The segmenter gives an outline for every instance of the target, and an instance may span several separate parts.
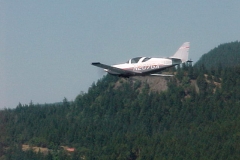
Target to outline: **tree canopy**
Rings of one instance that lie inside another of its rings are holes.
[[[42,105],[31,103],[27,105],[20,104],[14,109],[7,109],[0,111],[0,159],[17,159],[20,157],[23,159],[130,159],[134,160],[141,159],[240,159],[240,147],[239,143],[240,133],[240,66],[226,67],[219,66],[215,69],[209,69],[203,65],[201,68],[186,65],[177,69],[176,76],[167,78],[168,84],[168,90],[159,92],[152,91],[149,85],[144,82],[130,79],[126,80],[120,79],[116,77],[108,75],[99,80],[90,87],[87,93],[82,93],[78,95],[74,101],[68,101],[65,97],[62,103],[48,104]],[[48,155],[40,152],[26,151],[22,151],[22,144],[28,144],[32,146],[44,147],[49,149]],[[68,146],[77,149],[72,153],[68,153],[60,148],[62,146]]]
[[[194,66],[199,68],[203,66],[203,65],[208,69],[215,69],[221,67],[231,67],[238,66],[238,65],[240,62],[240,42],[238,41],[234,41],[236,42],[224,43],[226,44],[221,44],[208,52],[209,53],[204,54],[200,59]]]

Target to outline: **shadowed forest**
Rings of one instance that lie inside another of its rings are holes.
[[[156,159],[240,159],[240,55],[240,42],[233,42],[222,44],[215,48],[205,55],[193,66],[190,64],[184,64],[170,70],[176,75],[173,77],[165,77],[167,84],[167,90],[163,91],[153,91],[147,82],[134,79],[123,79],[109,75],[104,76],[91,86],[87,93],[82,93],[78,95],[74,101],[68,101],[65,97],[61,103],[47,104],[34,104],[31,102],[27,105],[20,104],[14,109],[5,109],[0,112],[0,159],[8,160],[21,159],[27,160],[34,159],[44,159],[48,160],[59,159],[65,160],[86,159],[121,159],[125,160]],[[46,153],[31,150],[23,151],[22,144],[40,147],[48,149]],[[60,146],[67,146],[75,149],[74,152],[68,152]]]

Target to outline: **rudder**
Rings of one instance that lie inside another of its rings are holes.
[[[190,46],[190,42],[187,42],[183,43],[183,44],[177,51],[174,55],[169,58],[174,58],[181,59],[182,63],[186,62],[187,61],[188,61],[189,50]]]

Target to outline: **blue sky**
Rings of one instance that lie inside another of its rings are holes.
[[[239,17],[240,13],[239,7],[240,1],[236,0],[220,0],[216,1],[206,0],[199,1],[195,0],[191,1],[181,0],[152,0],[148,1],[138,0],[123,0],[119,1],[101,0],[86,0],[55,1],[43,0],[39,1],[25,0],[18,1],[8,0],[0,0],[0,108],[13,108],[17,106],[19,102],[23,104],[35,103],[52,103],[62,101],[65,96],[69,100],[74,100],[77,95],[82,91],[86,92],[93,82],[95,82],[102,77],[99,73],[99,69],[90,65],[92,62],[99,61],[108,64],[114,64],[124,62],[129,59],[136,56],[163,57],[172,55],[184,41],[188,41],[191,43],[190,52],[190,56],[192,60],[196,61],[205,53],[223,43],[239,40],[240,34],[240,21]]]

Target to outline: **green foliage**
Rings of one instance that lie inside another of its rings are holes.
[[[193,66],[199,68],[201,68],[203,64],[208,70],[213,69],[229,67],[233,67],[239,65],[240,61],[240,42],[236,41],[234,42],[233,42],[222,44],[215,48],[210,51],[202,56],[198,62]],[[220,74],[219,72],[218,70],[218,74]]]
[[[129,79],[119,82],[118,78],[108,75],[104,77],[90,87],[88,93],[82,93],[77,96],[74,102],[69,102],[65,97],[62,103],[39,105],[32,104],[26,105],[19,104],[15,109],[6,109],[0,112],[0,143],[0,156],[9,159],[126,159],[130,159],[134,160],[139,159],[240,159],[240,147],[239,143],[240,137],[240,67],[228,68],[221,68],[221,73],[216,75],[216,69],[210,71],[205,68],[200,69],[189,66],[184,66],[177,69],[177,76],[168,79],[168,90],[160,93],[156,92],[150,92],[150,87],[142,82]],[[52,151],[47,155],[31,151],[23,152],[21,149],[21,144],[29,144],[33,146],[48,147]],[[75,152],[70,154],[60,149],[60,146],[68,146],[76,148]],[[218,82],[214,81],[218,78]]]

